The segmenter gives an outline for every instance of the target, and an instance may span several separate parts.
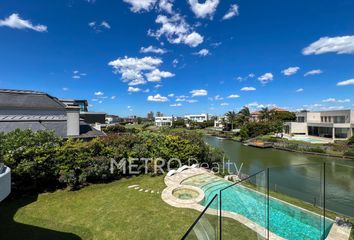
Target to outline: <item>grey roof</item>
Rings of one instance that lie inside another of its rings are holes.
[[[50,131],[54,131],[56,135],[62,137],[67,138],[67,121],[44,121],[38,122],[23,122],[19,121],[9,122],[0,121],[0,132],[4,132],[7,133],[12,131],[16,129],[27,130],[25,129],[30,129],[33,131],[46,130]],[[80,135],[76,138],[93,138],[99,136],[104,136],[105,134],[95,129],[86,123],[81,121],[80,124]]]
[[[26,90],[16,90],[0,89],[0,109],[65,109],[65,104],[61,103],[58,99],[47,94],[42,92]]]
[[[65,115],[0,115],[0,121],[52,121],[65,120],[67,119]]]

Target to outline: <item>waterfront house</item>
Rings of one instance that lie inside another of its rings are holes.
[[[75,104],[65,104],[58,99],[46,93],[37,91],[0,89],[0,132],[8,133],[16,129],[30,129],[34,131],[43,130],[53,131],[57,135],[64,138],[72,137],[79,138],[92,138],[105,135],[103,133],[96,130],[80,118],[80,106]]]
[[[333,140],[345,140],[354,135],[354,109],[348,109],[346,110],[337,110],[325,111],[309,112],[305,111],[296,113],[296,122],[289,122],[285,123],[284,133],[291,134],[306,135],[329,138]]]
[[[172,116],[164,116],[162,117],[155,117],[155,126],[160,127],[171,127],[173,123],[174,119],[174,117]]]
[[[209,115],[207,114],[194,114],[190,115],[186,115],[184,116],[185,118],[185,120],[189,120],[194,122],[198,122],[201,123],[209,120]]]

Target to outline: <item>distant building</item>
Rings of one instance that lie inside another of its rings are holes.
[[[148,114],[147,112],[147,120],[149,121],[153,121],[154,119],[154,114],[151,110]]]
[[[185,120],[190,120],[194,122],[204,122],[209,120],[209,115],[207,114],[195,114],[193,115],[185,115]]]
[[[216,117],[218,118],[214,120],[214,128],[219,129],[217,130],[221,130],[225,128],[225,126],[226,128],[225,123],[227,123],[227,117],[225,116],[218,116],[220,117]]]
[[[102,112],[89,112],[88,109],[88,101],[86,100],[66,99],[59,99],[59,101],[63,103],[67,106],[69,107],[71,106],[75,106],[79,107],[80,111],[80,118],[85,121],[85,122],[93,125],[98,123],[101,124],[105,124],[105,121],[106,113]]]
[[[120,119],[119,116],[113,115],[106,115],[105,119],[105,123],[108,124],[118,123]]]
[[[157,113],[156,111],[156,117],[162,117],[163,115],[164,114],[158,111]]]
[[[253,121],[257,121],[256,122],[260,120],[262,114],[261,111],[256,111],[251,113],[251,119],[249,120]],[[268,111],[274,113],[289,112],[288,110],[276,107],[271,109]]]
[[[32,131],[45,130],[53,131],[57,135],[65,138],[69,137],[82,138],[92,138],[104,135],[104,133],[96,130],[85,122],[80,120],[80,107],[70,104],[66,105],[58,99],[44,92],[21,90],[12,90],[0,89],[0,132],[10,132],[16,129],[31,129]]]
[[[330,138],[334,140],[339,139],[346,139],[354,135],[354,109],[350,109],[346,110],[335,110],[329,111],[307,112],[300,112],[296,113],[296,122],[289,122],[285,123],[284,133],[289,134],[298,134]]]
[[[67,99],[59,99],[59,101],[63,103],[67,106],[78,106],[80,108],[80,112],[88,112],[88,101],[86,100]]]
[[[165,116],[163,117],[155,117],[155,126],[160,127],[171,127],[173,123],[174,119],[174,117],[172,116]]]

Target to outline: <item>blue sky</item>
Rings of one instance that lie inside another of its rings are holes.
[[[333,1],[325,0],[300,1],[210,0],[205,1],[189,0],[99,0],[25,1],[1,0],[0,8],[0,88],[41,90],[60,98],[89,99],[90,110],[106,112],[123,116],[134,115],[145,116],[148,111],[160,111],[167,115],[181,115],[191,113],[208,113],[219,115],[229,110],[237,110],[246,104],[254,110],[266,106],[277,106],[296,110],[305,108],[311,110],[353,108],[354,94],[354,0]]]

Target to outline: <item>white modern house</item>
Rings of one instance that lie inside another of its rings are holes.
[[[222,130],[225,126],[225,122],[227,122],[227,116],[218,116],[216,120],[214,120],[214,128],[220,130]]]
[[[10,168],[0,163],[0,202],[3,200],[10,194],[11,190],[11,172]]]
[[[349,109],[347,110],[335,110],[329,111],[307,112],[300,112],[296,113],[296,122],[289,122],[285,123],[284,133],[289,134],[307,135],[328,138],[335,140],[343,140],[353,136],[354,132],[354,109]]]
[[[194,114],[192,115],[186,115],[184,116],[185,120],[190,120],[194,122],[201,122],[208,121],[209,119],[209,115],[207,114]]]
[[[163,116],[161,117],[155,117],[155,126],[160,127],[171,127],[173,123],[174,119],[174,117],[172,116]]]

